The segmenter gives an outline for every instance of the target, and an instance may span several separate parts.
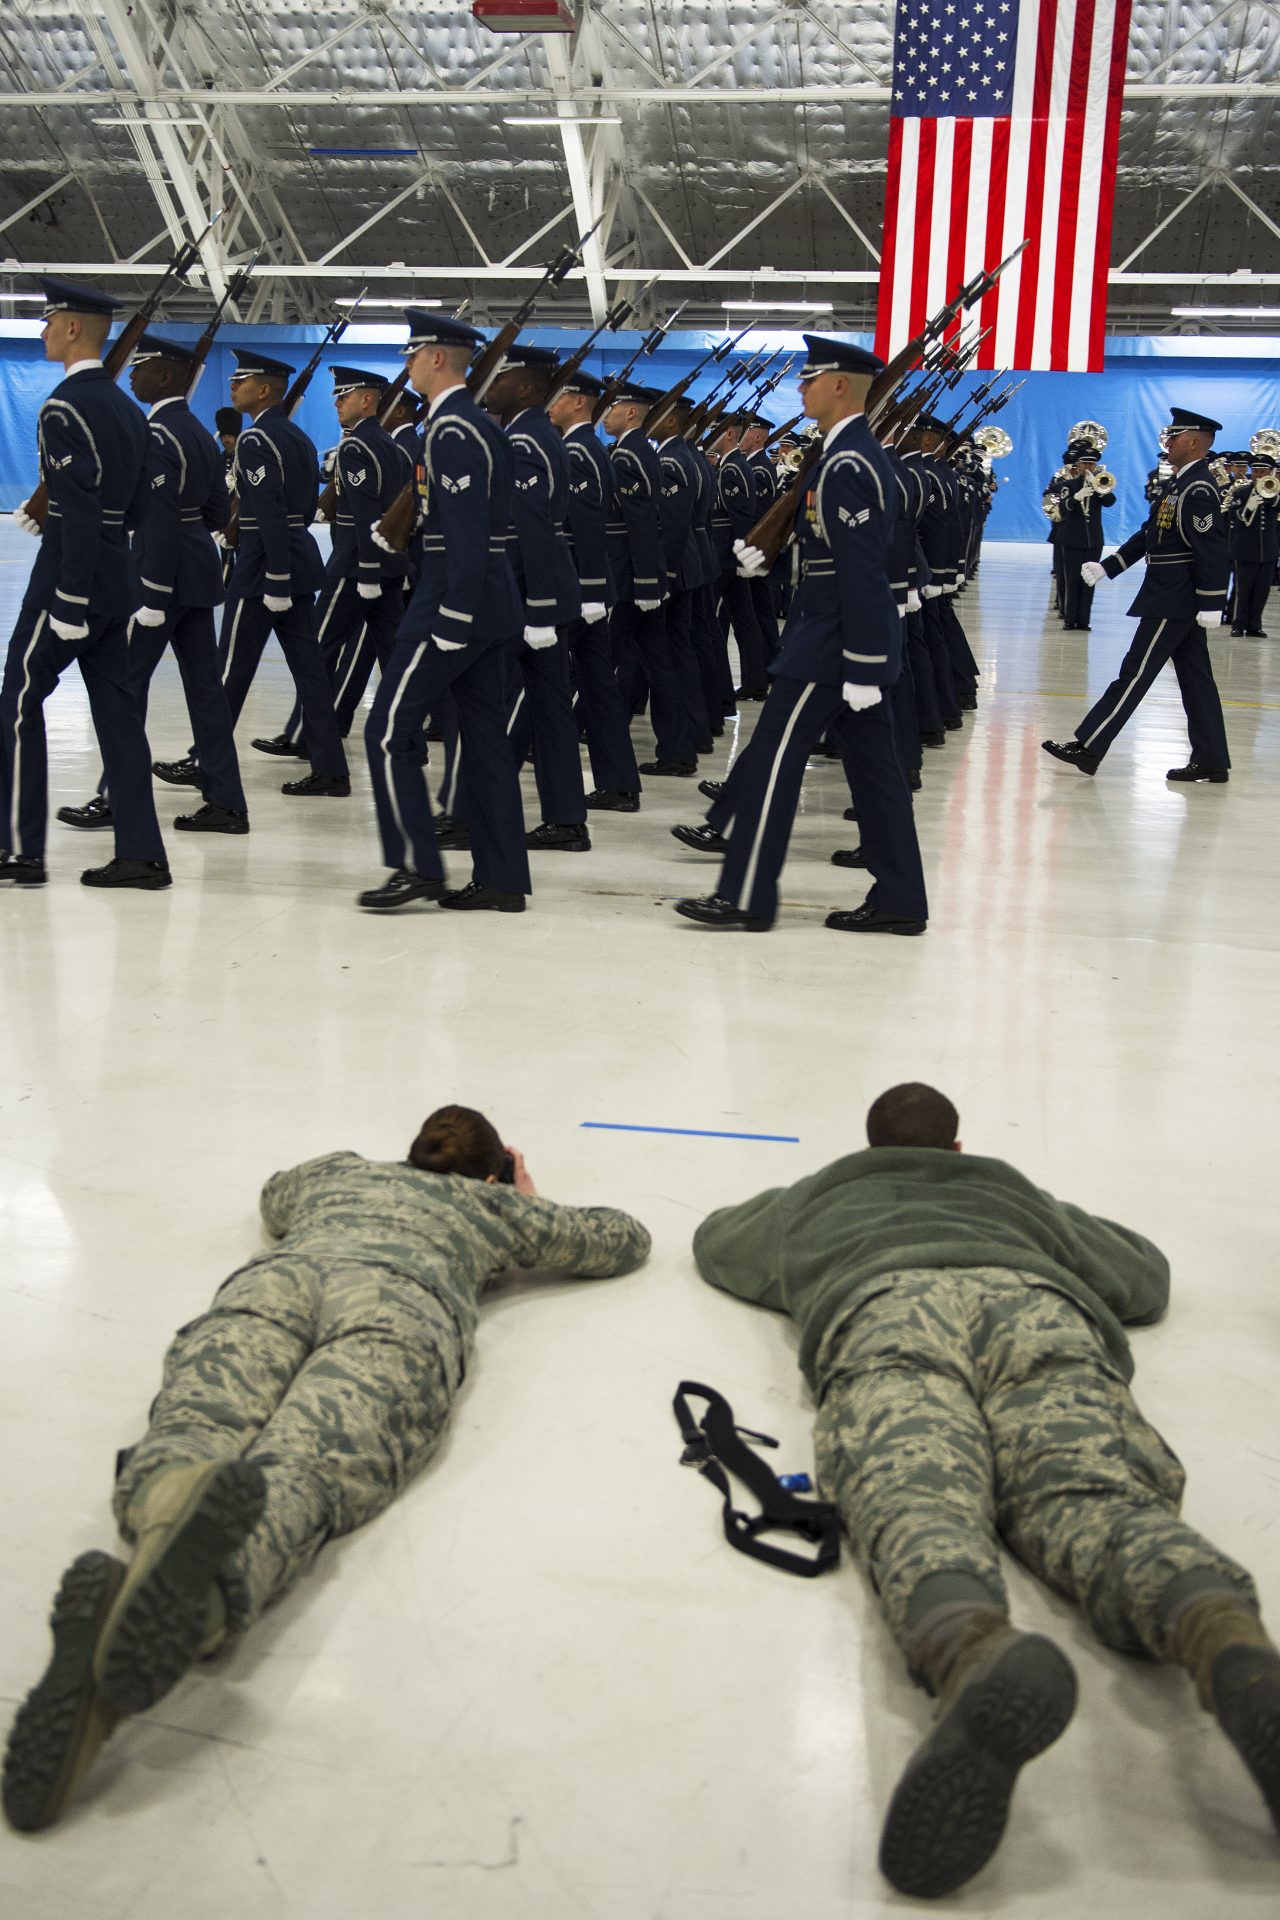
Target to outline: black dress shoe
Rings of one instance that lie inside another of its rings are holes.
[[[640,799],[637,793],[621,790],[609,790],[597,789],[587,795],[584,803],[588,810],[609,811],[621,813],[634,813],[640,811]]]
[[[307,797],[349,797],[351,790],[349,777],[325,775],[313,773],[297,781],[283,783],[281,790],[284,795]]]
[[[757,690],[751,690],[744,687],[734,689],[735,701],[740,702],[761,703],[767,698],[768,687]]]
[[[470,849],[470,838],[468,826],[456,817],[443,812],[436,815],[433,820],[433,830],[437,846],[443,850],[456,851],[465,851]]]
[[[189,832],[203,832],[236,835],[244,835],[250,831],[249,817],[247,811],[227,809],[207,802],[193,814],[176,817],[173,824],[177,830]]]
[[[484,910],[508,913],[524,912],[526,905],[525,895],[485,886],[474,880],[460,890],[446,891],[440,895],[440,907],[465,911]]]
[[[920,735],[922,746],[933,749],[942,748],[946,745],[945,730],[932,730],[930,731],[922,731]]]
[[[687,762],[659,758],[646,763],[640,763],[639,772],[646,775],[657,776],[692,777],[697,774],[696,760]]]
[[[198,764],[193,755],[171,762],[155,761],[152,765],[153,774],[166,783],[177,786],[200,787],[200,777]]]
[[[280,757],[308,758],[307,750],[300,742],[292,741],[285,733],[279,736],[252,738],[250,744],[254,749],[264,754]]]
[[[977,707],[977,702],[976,695],[964,695],[959,697],[959,704],[962,712],[971,711],[976,711]]]
[[[19,886],[37,886],[47,884],[47,873],[43,860],[37,857],[20,856],[5,852],[0,854],[0,884]]]
[[[720,896],[714,894],[703,898],[684,898],[675,903],[675,912],[701,925],[712,927],[759,931],[769,930],[773,921],[748,914]]]
[[[710,755],[714,750],[714,739],[711,733],[699,736],[695,744],[695,752],[700,755]]]
[[[698,791],[706,797],[714,801],[719,800],[724,794],[726,790],[726,782],[710,779],[706,779],[699,782]]]
[[[1101,762],[1099,757],[1089,752],[1079,741],[1073,739],[1062,743],[1049,740],[1042,741],[1042,749],[1057,759],[1091,776],[1095,774]]]
[[[81,883],[87,886],[101,888],[129,888],[141,890],[160,890],[171,886],[171,875],[167,864],[161,861],[145,861],[117,857],[102,867],[85,870],[81,875]]]
[[[844,809],[842,817],[846,822],[856,822],[858,816],[856,810],[852,805]]]
[[[1245,629],[1245,637],[1254,637],[1266,639],[1268,636],[1264,630],[1258,629]]]
[[[736,717],[736,702],[727,701],[723,703],[723,713],[726,718]]]
[[[963,720],[958,716],[944,720],[944,728],[945,732],[961,731],[963,726]]]
[[[728,840],[709,825],[690,826],[678,825],[670,829],[673,836],[683,844],[698,852],[722,855],[728,851]]]
[[[109,801],[104,795],[97,795],[82,807],[63,806],[56,811],[58,820],[72,827],[87,830],[107,829],[113,825],[113,817]]]
[[[866,869],[867,861],[863,850],[860,846],[853,849],[839,849],[831,855],[831,863],[840,867]]]
[[[1215,784],[1226,784],[1229,779],[1229,771],[1210,769],[1191,761],[1186,766],[1169,770],[1166,775],[1166,780],[1185,783],[1204,782]]]
[[[1232,637],[1246,637],[1246,630],[1234,625],[1230,631]]]
[[[825,919],[825,926],[829,929],[859,933],[880,933],[909,936],[922,934],[926,929],[927,921],[893,915],[864,903],[856,909],[833,912]]]
[[[442,879],[430,879],[404,867],[397,870],[379,887],[362,892],[357,897],[357,904],[362,908],[377,911],[391,911],[420,900],[439,900],[446,890],[446,882]]]
[[[916,792],[922,790],[922,775],[919,769],[908,769],[908,781],[911,792]]]
[[[591,849],[591,840],[586,824],[554,823],[544,822],[526,835],[526,845],[530,850],[587,851]]]

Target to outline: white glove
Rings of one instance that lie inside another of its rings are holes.
[[[35,537],[39,537],[42,530],[38,522],[25,512],[26,502],[15,511],[14,517],[15,525],[21,530]]]
[[[381,534],[380,530],[374,528],[372,535],[374,543],[388,553],[394,553],[398,550]]]
[[[216,529],[212,531],[212,538],[219,547],[229,551],[225,531],[222,529]]]
[[[459,651],[464,650],[466,643],[444,639],[433,635],[430,643],[442,651]]]
[[[909,589],[905,607],[908,613],[916,613],[921,611],[922,603],[920,592],[915,589]]]
[[[289,611],[292,605],[292,597],[268,594],[263,597],[263,606],[270,612],[274,614],[281,614]]]
[[[1086,501],[1093,490],[1087,483],[1072,495],[1073,499],[1082,504]]]
[[[735,540],[734,549],[739,575],[749,579],[768,571],[769,563],[767,556],[759,549],[742,540]]]
[[[535,650],[543,650],[556,645],[558,637],[556,627],[525,625],[523,637],[525,644]]]
[[[1222,615],[1218,612],[1199,611],[1196,616],[1197,623],[1204,629],[1216,632],[1222,623]]]
[[[635,603],[638,611],[646,614],[658,610],[662,603],[660,599],[637,599]]]
[[[141,626],[148,628],[157,628],[162,627],[167,617],[165,610],[149,606],[142,606],[136,610],[133,616],[134,621]]]
[[[49,615],[49,624],[56,635],[61,639],[68,642],[84,639],[88,636],[89,629],[87,622],[76,625],[71,625]]]
[[[604,603],[594,602],[584,602],[581,609],[581,619],[588,624],[595,624],[607,617],[607,608]]]
[[[381,584],[376,583],[358,582],[357,587],[357,594],[362,600],[371,601],[380,598],[382,590]]]
[[[1103,580],[1108,577],[1102,564],[1095,561],[1087,561],[1081,564],[1080,577],[1084,585],[1093,587]]]
[[[939,597],[943,594],[944,590],[942,586],[935,584],[930,584],[921,589],[923,600],[930,600]]]
[[[1255,491],[1251,491],[1248,496],[1241,511],[1253,513],[1261,503],[1262,497]]]
[[[882,693],[879,687],[846,682],[841,689],[845,703],[855,712],[868,710],[881,703]]]

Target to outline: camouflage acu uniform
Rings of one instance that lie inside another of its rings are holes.
[[[817,1463],[822,1490],[835,1503],[900,1646],[910,1646],[910,1597],[924,1579],[943,1574],[970,1576],[1006,1606],[997,1539],[1052,1588],[1078,1602],[1105,1643],[1127,1652],[1170,1658],[1166,1626],[1172,1595],[1226,1583],[1258,1605],[1251,1577],[1178,1518],[1185,1475],[1176,1457],[1140,1413],[1120,1371],[1082,1309],[1038,1276],[995,1267],[886,1273],[884,1290],[829,1327],[818,1362]]]
[[[325,1541],[359,1527],[382,1511],[429,1459],[440,1439],[473,1342],[478,1296],[487,1283],[511,1268],[537,1268],[583,1278],[623,1274],[643,1262],[651,1243],[643,1225],[616,1209],[568,1207],[467,1178],[420,1172],[407,1163],[370,1163],[354,1153],[337,1153],[272,1177],[261,1195],[264,1223],[280,1244],[239,1269],[220,1289],[209,1312],[180,1330],[169,1350],[146,1436],[126,1457],[113,1502],[122,1534],[132,1539],[131,1505],[141,1484],[158,1468],[242,1456],[263,1468],[268,1494],[264,1519],[222,1574],[230,1629],[241,1630],[307,1570]]]

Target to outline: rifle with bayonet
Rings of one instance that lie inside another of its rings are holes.
[[[696,439],[704,448],[713,438],[726,415],[742,410],[736,404],[736,395],[743,385],[759,376],[763,368],[768,366],[776,356],[763,349],[738,368],[731,368],[698,403],[685,434],[688,439]]]
[[[219,216],[209,222],[199,239],[186,242],[178,249],[164,274],[104,352],[103,368],[112,378],[117,380],[168,294],[198,264],[200,247]],[[29,499],[23,505],[22,511],[44,531],[48,519],[49,497],[45,483],[40,480]]]
[[[651,281],[633,300],[619,298],[602,321],[557,369],[544,405],[548,405],[569,383],[582,366],[596,341],[606,330],[615,332],[621,329],[636,311],[655,283]]]
[[[641,431],[647,437],[653,436],[674,407],[685,395],[690,384],[707,365],[721,363],[751,328],[750,322],[738,335],[726,339],[706,353],[685,376],[678,381],[651,407],[642,424]]]
[[[287,417],[291,417],[303,399],[320,365],[325,349],[337,343],[366,296],[363,289],[346,312],[333,320],[304,368],[294,378],[280,403]],[[229,552],[238,548],[240,511],[238,498],[232,495],[230,516],[220,536],[223,547]]]
[[[985,296],[1030,242],[1026,239],[996,268],[976,275],[926,323],[920,334],[908,342],[871,383],[863,411],[873,417],[887,396],[893,393],[903,378],[931,348],[943,341],[955,318]],[[780,494],[750,532],[746,544],[763,553],[765,568],[772,566],[792,536],[807,482],[822,453],[822,436],[817,436],[788,491]]]
[[[189,401],[193,394],[199,378],[223,321],[226,309],[237,304],[246,290],[261,251],[259,248],[237,271],[229,282],[212,316],[192,350],[192,370],[183,396]]]
[[[993,417],[1004,408],[1025,383],[1025,379],[1016,382],[995,397],[989,404],[979,407],[973,418],[964,426],[950,433],[946,442],[935,453],[935,458],[948,459],[965,438],[970,436],[980,423]]]
[[[502,368],[506,356],[530,318],[538,301],[545,292],[560,285],[579,262],[584,248],[602,222],[603,215],[573,245],[563,248],[513,315],[472,361],[466,376],[466,387],[478,404]],[[376,539],[386,550],[398,553],[406,550],[418,518],[417,478],[416,474],[383,514],[376,531]]]
[[[596,426],[615,403],[621,390],[639,360],[655,352],[661,344],[688,302],[681,303],[664,322],[651,329],[643,338],[626,364],[606,381],[604,391],[592,407],[591,424]]]

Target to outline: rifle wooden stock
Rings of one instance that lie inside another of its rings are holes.
[[[113,380],[118,379],[175,281],[182,280],[199,258],[199,242],[186,242],[178,251],[166,272],[122,329],[121,333],[107,348],[103,356],[103,367]],[[45,483],[40,480],[22,510],[36,522],[43,533],[48,521],[49,495]],[[213,226],[211,221],[201,236],[201,242]]]
[[[320,364],[325,348],[337,342],[345,331],[364,296],[363,292],[346,314],[334,320],[303,370],[296,376],[284,395],[281,405],[287,416],[291,416],[305,395]],[[239,542],[240,504],[237,496],[232,493],[230,517],[222,530],[222,544],[227,551],[235,551]]]
[[[821,456],[823,441],[819,435],[805,454],[790,486],[780,493],[750,531],[747,543],[764,553],[770,565],[776,562],[792,536],[804,492]]]
[[[384,427],[398,404],[408,380],[408,361],[384,391],[375,416],[379,425]],[[331,525],[336,516],[338,493],[336,474],[327,481],[321,493],[317,507],[317,518]]]
[[[792,416],[789,420],[778,426],[765,442],[763,450],[765,451],[787,436],[807,417],[802,412]]]

